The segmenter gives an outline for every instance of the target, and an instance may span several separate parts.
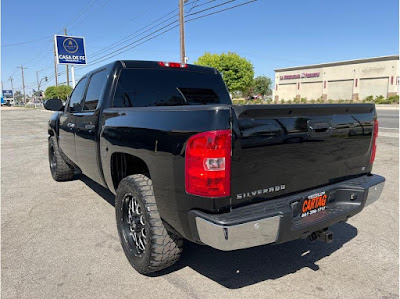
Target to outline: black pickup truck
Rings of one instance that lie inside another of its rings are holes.
[[[330,242],[333,236],[328,228],[336,223],[345,221],[379,198],[386,179],[371,173],[375,155],[378,130],[377,115],[373,104],[273,105],[234,106],[220,74],[212,68],[168,62],[116,61],[87,74],[79,81],[65,105],[59,100],[50,100],[45,103],[46,109],[56,111],[49,120],[49,160],[52,177],[57,181],[73,179],[75,169],[115,193],[116,222],[122,246],[129,261],[137,271],[144,274],[161,270],[175,263],[181,254],[184,239],[227,251],[309,237]]]

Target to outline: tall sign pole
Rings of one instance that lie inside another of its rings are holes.
[[[66,78],[67,86],[69,86],[69,67],[67,63],[66,68]],[[69,35],[67,33],[67,28],[64,28],[64,32],[65,36]]]
[[[184,24],[184,3],[188,1],[189,0],[179,0],[179,12],[180,32],[180,53],[181,63],[184,64],[186,63],[185,41]]]
[[[57,60],[56,45],[56,38],[54,41],[54,62],[55,78],[55,85],[58,86],[58,81],[57,66]]]
[[[76,83],[75,78],[74,65],[71,65],[71,74],[72,84],[72,88],[75,88]]]

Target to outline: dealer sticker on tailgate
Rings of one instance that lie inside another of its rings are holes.
[[[304,217],[309,216],[324,210],[326,209],[327,197],[327,195],[325,191],[319,193],[308,196],[304,201],[302,205],[302,210],[301,217]]]

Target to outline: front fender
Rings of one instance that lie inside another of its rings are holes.
[[[60,116],[62,112],[56,112],[54,113],[53,113],[48,122],[48,134],[51,136],[56,136],[58,141],[59,132],[59,128]]]

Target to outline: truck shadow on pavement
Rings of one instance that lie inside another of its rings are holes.
[[[308,268],[317,272],[320,268],[316,263],[322,259],[331,255],[352,239],[357,236],[357,229],[348,223],[340,223],[330,228],[334,235],[333,243],[327,244],[317,241],[311,242],[307,239],[301,240],[297,240],[282,244],[276,245],[267,245],[246,249],[226,252],[217,250],[207,246],[200,245],[187,241],[181,258],[176,264],[169,268],[151,275],[152,276],[162,276],[179,270],[185,267],[189,267],[212,280],[229,289],[237,289],[255,284],[267,280],[274,280],[296,272],[304,268]],[[114,196],[110,191],[81,174],[80,180],[98,194],[111,205],[115,206]]]
[[[283,244],[273,245],[266,245],[247,249],[225,252],[208,247],[188,242],[181,258],[176,265],[172,267],[180,268],[188,266],[197,272],[203,275],[225,287],[231,289],[236,289],[255,284],[264,281],[277,279],[306,268],[316,271],[320,269],[316,263],[320,260],[330,255],[342,247],[357,235],[357,229],[348,223],[340,223],[330,228],[334,235],[333,243],[327,244],[317,241],[312,242],[307,239],[288,242]]]

